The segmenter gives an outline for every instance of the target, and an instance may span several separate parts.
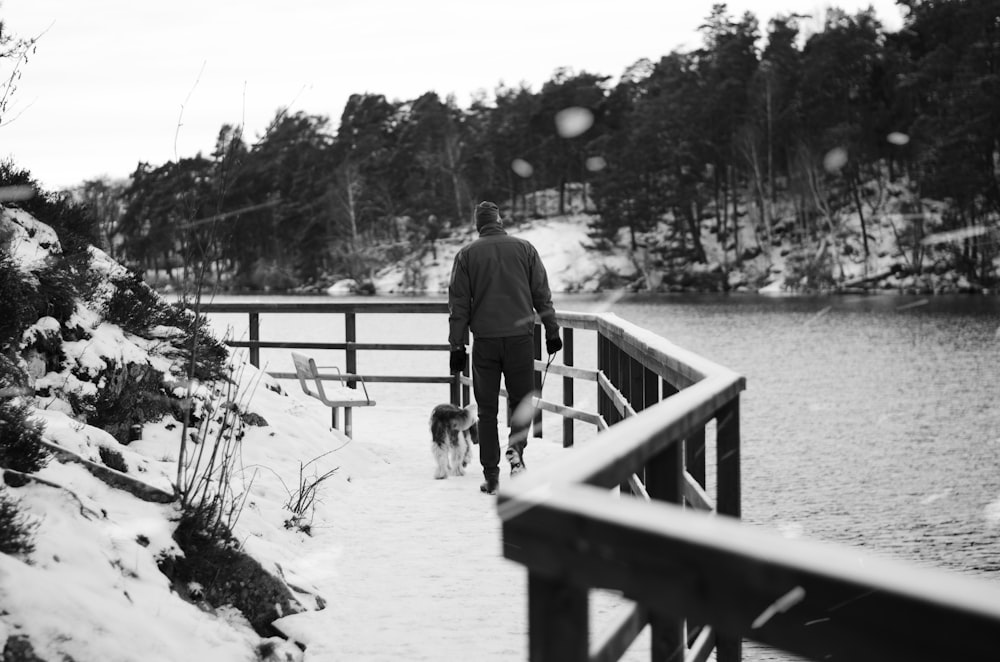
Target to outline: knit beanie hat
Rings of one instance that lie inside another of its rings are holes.
[[[480,229],[485,225],[489,223],[495,223],[499,222],[499,211],[498,207],[494,202],[484,201],[477,205],[475,213],[476,229]]]

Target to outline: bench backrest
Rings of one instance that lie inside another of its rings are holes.
[[[300,385],[305,393],[320,400],[325,404],[332,407],[345,406],[362,406],[374,404],[368,396],[367,389],[364,385],[364,381],[355,375],[338,375],[341,388],[336,389],[342,397],[332,401],[327,395],[322,382],[323,378],[320,374],[314,359],[308,356],[295,352],[291,352],[294,366]],[[347,390],[345,383],[345,377],[357,378],[362,384],[364,390],[363,397],[353,389]],[[310,380],[315,384],[316,392],[311,391],[306,380]]]

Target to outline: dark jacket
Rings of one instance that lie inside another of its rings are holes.
[[[481,228],[479,238],[462,248],[455,257],[449,287],[449,342],[453,348],[468,344],[470,327],[474,338],[494,338],[531,334],[534,328],[536,311],[544,326],[546,339],[557,335],[559,328],[556,322],[546,271],[536,249],[528,241],[508,235],[499,224],[489,223]]]

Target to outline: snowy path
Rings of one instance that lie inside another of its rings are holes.
[[[426,407],[378,407],[377,419],[356,421],[356,441],[380,458],[359,475],[353,475],[335,504],[327,502],[324,511],[335,514],[330,522],[316,522],[314,554],[298,563],[300,573],[305,567],[328,604],[324,610],[292,617],[285,622],[309,621],[307,660],[527,660],[527,573],[523,566],[504,559],[496,499],[478,492],[482,477],[476,454],[466,476],[433,480]],[[563,449],[555,439],[532,439],[525,454],[528,470],[557,460]],[[592,632],[614,597],[597,595],[591,606]],[[510,480],[503,465],[502,479]]]

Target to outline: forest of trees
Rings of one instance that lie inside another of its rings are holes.
[[[804,243],[832,230],[836,214],[854,209],[866,223],[859,190],[866,182],[905,181],[916,196],[948,201],[947,229],[988,226],[993,233],[968,240],[957,265],[981,283],[990,280],[1000,211],[1000,0],[899,0],[909,13],[900,32],[886,32],[870,12],[829,11],[819,32],[802,34],[803,17],[779,14],[762,27],[755,15],[732,16],[725,5],[716,5],[702,26],[703,48],[634,63],[617,78],[562,68],[538,90],[503,87],[463,108],[430,92],[410,101],[389,100],[378,94],[351,95],[336,127],[324,116],[278,111],[265,132],[250,142],[237,125],[222,126],[213,152],[159,165],[139,163],[128,182],[88,181],[77,192],[98,217],[105,246],[117,258],[142,270],[202,266],[231,275],[235,287],[292,286],[338,277],[367,278],[375,268],[456,225],[468,223],[472,207],[481,198],[505,202],[514,218],[530,216],[525,193],[583,183],[595,206],[595,235],[612,236],[624,227],[639,233],[662,221],[670,222],[687,260],[705,260],[697,227],[707,213],[716,217],[716,229],[737,264],[747,248],[736,242],[735,223],[752,224],[761,237],[771,235],[777,199],[795,201],[794,233]],[[555,129],[556,115],[566,108],[584,109],[594,122],[579,135],[560,135]],[[823,167],[831,152],[841,155],[835,167]],[[920,240],[920,223],[913,223],[911,242]],[[751,213],[734,214],[738,202]]]

